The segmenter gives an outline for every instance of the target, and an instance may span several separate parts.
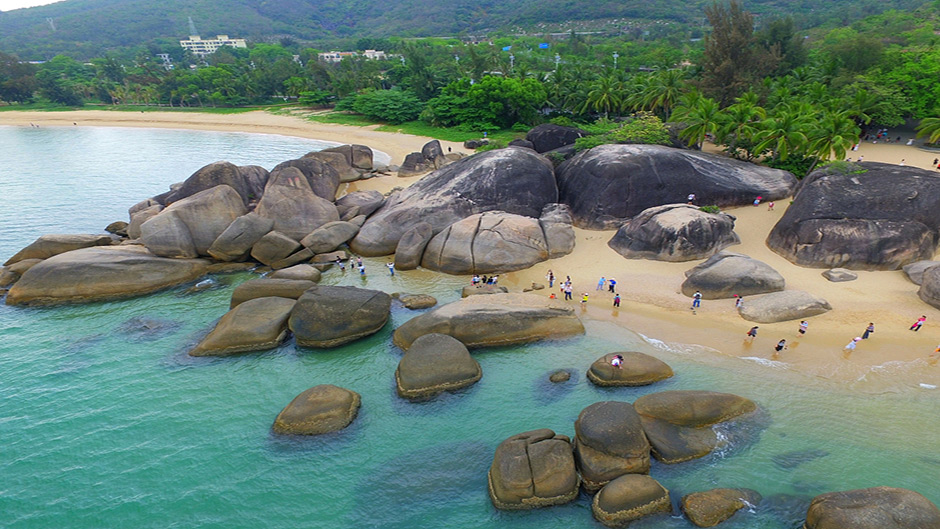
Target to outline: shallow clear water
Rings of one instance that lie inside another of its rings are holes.
[[[499,512],[489,504],[485,475],[497,443],[513,434],[544,426],[572,436],[573,422],[582,408],[601,399],[631,401],[643,394],[670,389],[703,389],[729,392],[752,398],[763,408],[763,426],[732,437],[729,448],[698,461],[672,466],[654,464],[652,474],[676,495],[716,487],[751,487],[768,498],[752,512],[723,526],[776,529],[797,526],[809,498],[821,492],[884,485],[912,488],[939,504],[938,390],[902,387],[879,395],[689,346],[652,342],[610,323],[589,322],[587,336],[562,341],[475,351],[485,375],[476,386],[420,404],[405,402],[395,395],[393,374],[401,354],[390,342],[391,331],[415,313],[395,307],[389,326],[375,336],[328,351],[295,348],[291,343],[271,352],[220,359],[193,359],[185,353],[226,309],[232,287],[253,275],[216,276],[219,288],[184,296],[185,287],[126,301],[41,309],[0,307],[0,526],[13,528],[188,527],[260,528],[301,527],[493,527],[550,528],[595,527],[587,495],[568,505],[527,512]],[[0,149],[5,159],[0,172],[0,259],[5,259],[43,233],[98,232],[111,221],[125,219],[127,207],[217,159],[269,167],[319,147],[306,140],[254,135],[130,129],[39,129],[0,127]],[[353,425],[340,433],[309,439],[282,439],[269,433],[274,417],[297,393],[322,382],[350,388],[362,394],[362,410]],[[604,353],[627,349],[653,353],[675,368],[675,378],[647,388],[598,389],[583,376],[591,362]],[[408,271],[389,278],[381,259],[367,260],[368,279],[331,269],[323,283],[361,285],[388,291],[429,292],[443,302],[456,300],[464,279]],[[630,525],[637,528],[690,528],[681,517],[659,516]],[[547,382],[548,372],[569,367],[577,373],[571,382],[556,386]]]

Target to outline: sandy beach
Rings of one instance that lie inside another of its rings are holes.
[[[798,322],[760,324],[758,338],[749,344],[744,335],[753,324],[738,316],[733,300],[705,300],[694,314],[690,309],[691,300],[679,292],[685,271],[702,261],[679,263],[624,259],[606,245],[615,232],[576,229],[577,241],[574,253],[523,271],[500,275],[500,284],[518,291],[534,282],[547,284],[545,277],[549,268],[561,279],[570,274],[578,301],[582,292],[590,293],[588,306],[578,309],[585,318],[612,321],[651,338],[672,343],[698,344],[724,354],[767,365],[769,369],[787,369],[852,385],[876,378],[894,378],[893,382],[864,388],[872,389],[923,384],[940,386],[940,367],[927,364],[927,356],[940,344],[940,312],[917,298],[917,288],[901,271],[858,272],[858,280],[835,284],[822,277],[823,269],[800,268],[771,251],[764,242],[769,232],[789,204],[779,200],[772,212],[763,204],[725,210],[737,218],[735,229],[742,243],[727,249],[765,262],[785,276],[787,288],[807,291],[827,299],[834,310],[809,319],[809,331],[798,338]],[[400,164],[407,154],[418,150],[431,138],[375,131],[373,127],[355,127],[308,122],[297,117],[270,114],[262,111],[231,115],[163,112],[142,113],[105,111],[25,112],[0,112],[0,125],[143,127],[227,131],[274,134],[366,145],[390,155],[392,164]],[[929,168],[940,153],[907,145],[908,132],[899,144],[864,143],[848,156],[874,161]],[[419,179],[385,176],[351,184],[340,190],[373,189],[385,192],[397,186],[405,186]],[[616,278],[623,303],[618,311],[612,307],[613,294],[595,290],[599,277]],[[869,322],[875,322],[876,332],[846,359],[842,347],[863,332]],[[771,360],[775,343],[785,338],[790,346],[775,360]],[[920,315],[927,315],[926,325],[917,334],[907,329]],[[440,142],[456,152],[465,151],[460,143]],[[548,296],[548,289],[536,292]]]

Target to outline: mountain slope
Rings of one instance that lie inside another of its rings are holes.
[[[700,23],[704,8],[712,0],[560,0],[549,5],[539,0],[477,0],[473,2],[457,0],[185,0],[69,0],[49,5],[0,13],[0,51],[19,54],[23,59],[47,59],[60,52],[82,59],[101,55],[104,50],[141,44],[155,38],[184,39],[189,33],[187,17],[192,17],[203,37],[221,33],[256,41],[290,35],[300,40],[323,42],[338,38],[365,37],[457,35],[511,27],[533,27],[538,24],[609,18],[667,19]],[[911,8],[922,4],[925,0],[749,0],[744,7],[756,13],[793,15],[798,19],[818,22],[827,17],[854,18],[894,8]]]

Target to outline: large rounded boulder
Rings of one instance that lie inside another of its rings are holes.
[[[333,167],[317,159],[308,157],[283,162],[274,167],[272,173],[291,167],[298,169],[306,179],[313,193],[322,198],[331,202],[334,201],[340,182],[340,175]]]
[[[309,289],[300,297],[291,314],[289,324],[298,345],[306,347],[325,348],[335,347],[378,332],[386,323],[390,314],[391,298],[388,294],[380,291],[340,286],[316,286]]]
[[[690,297],[698,290],[704,299],[720,299],[731,298],[737,295],[743,296],[782,291],[785,286],[785,278],[774,269],[763,262],[742,254],[723,251],[713,256],[686,272],[687,279],[682,283],[681,292]]]
[[[53,256],[29,268],[11,288],[6,297],[7,305],[42,305],[64,303],[80,303],[130,297],[149,293],[196,279],[207,272],[208,261],[196,259],[170,259],[156,256],[141,246],[104,246],[79,249]]]
[[[911,490],[889,487],[873,488],[827,493],[815,497],[808,510],[804,529],[935,529],[940,527],[940,509],[924,496]]]
[[[168,205],[196,194],[220,185],[225,185],[237,193],[246,207],[252,197],[252,186],[246,172],[242,172],[239,167],[229,162],[219,161],[200,168],[182,183],[160,198],[163,205]]]
[[[207,250],[208,254],[219,261],[237,261],[246,258],[253,246],[257,242],[271,230],[274,224],[273,220],[250,213],[235,219],[215,240]]]
[[[903,270],[910,281],[917,285],[922,285],[923,274],[929,269],[940,265],[940,261],[932,260],[922,260],[904,266]]]
[[[428,242],[433,238],[433,230],[431,224],[424,222],[420,222],[403,234],[396,247],[395,252],[395,267],[401,270],[412,270],[418,268],[424,255]]]
[[[670,366],[655,357],[637,352],[608,353],[595,361],[588,370],[587,377],[593,384],[603,387],[622,386],[645,386],[672,377],[674,373]],[[620,367],[613,365],[612,360],[618,355],[623,358]]]
[[[624,257],[633,259],[638,258],[668,261],[686,261],[709,257],[725,247],[739,243],[740,239],[734,231],[735,217],[724,213],[707,213],[696,207],[683,204],[674,204],[648,208],[622,225],[607,245]]]
[[[719,446],[719,439],[712,426],[725,422],[758,409],[753,401],[736,395],[704,391],[686,390],[654,393],[638,398],[633,405],[639,416],[654,456],[663,463],[678,463],[705,456]]]
[[[372,189],[367,191],[356,191],[345,195],[334,202],[340,215],[343,220],[349,219],[359,215],[369,216],[380,207],[385,201],[385,196],[379,192]]]
[[[503,441],[497,448],[488,475],[488,487],[491,500],[496,508],[508,510],[530,509],[566,503],[575,499],[578,495],[579,479],[572,454],[570,440],[549,429],[540,429],[515,435]]]
[[[295,167],[286,167],[271,173],[264,194],[255,210],[256,215],[274,220],[274,229],[298,242],[313,231],[326,223],[339,220],[339,215],[333,202],[315,194],[305,175]]]
[[[628,474],[620,477],[610,482],[593,497],[592,508],[593,514],[596,519],[607,527],[623,527],[635,520],[658,513],[669,513],[672,509],[668,490],[648,475]]]
[[[272,429],[276,434],[301,435],[318,435],[340,430],[348,426],[357,415],[361,404],[361,398],[359,394],[350,390],[332,385],[323,384],[313,387],[303,392],[293,399],[277,416]]]
[[[525,139],[532,144],[532,148],[539,153],[543,153],[569,145],[574,144],[577,139],[588,135],[587,132],[577,128],[547,123],[533,127],[527,134]]]
[[[918,291],[919,297],[925,302],[937,308],[940,308],[940,267],[935,266],[926,270],[923,274],[921,285]]]
[[[940,177],[934,172],[907,166],[866,162],[843,168],[828,167],[813,172],[803,180],[790,206],[768,236],[767,245],[782,256],[799,265],[822,268],[840,267],[859,270],[894,270],[912,262],[933,258],[940,240]]]
[[[296,302],[294,299],[275,297],[264,297],[250,300],[238,305],[223,316],[212,331],[188,353],[192,356],[225,356],[239,353],[271,349],[281,344],[287,338],[287,321]]]
[[[421,336],[432,333],[447,334],[463,342],[468,348],[526,343],[544,339],[565,337],[584,333],[584,326],[571,307],[559,300],[553,300],[537,295],[500,293],[489,295],[469,296],[458,301],[444,305],[409,320],[394,332],[393,341],[400,348],[406,350]]]
[[[253,299],[265,297],[279,297],[297,300],[309,289],[317,285],[313,280],[302,280],[282,278],[261,278],[247,281],[237,286],[232,293],[230,304],[230,308],[234,308],[240,304]]]
[[[381,208],[368,219],[350,245],[356,253],[366,256],[378,256],[392,254],[403,234],[421,222],[428,222],[436,234],[452,224],[469,216],[488,211],[499,210],[509,213],[537,218],[546,204],[557,202],[557,191],[552,165],[543,157],[528,149],[506,148],[483,153],[462,159],[433,172],[399,193],[391,196]]]
[[[644,433],[640,418],[631,403],[612,401],[594,403],[582,410],[575,424],[575,457],[586,489],[592,492],[599,489],[612,480],[624,474],[648,473],[650,469],[650,445]]]
[[[739,311],[742,318],[749,321],[760,323],[772,323],[785,321],[798,320],[828,312],[832,307],[826,300],[804,291],[789,290],[767,294],[754,298],[750,298]]]
[[[482,371],[478,362],[472,358],[466,347],[459,341],[447,335],[439,334],[428,334],[417,339],[403,356],[395,373],[398,394],[404,398],[421,399],[433,396],[443,391],[450,391],[469,386],[479,381],[482,376]]]
[[[423,268],[453,274],[478,274],[501,273],[524,269],[548,259],[549,253],[543,230],[537,219],[495,211],[470,216],[453,224],[434,236],[427,244],[421,264]]]
[[[146,247],[156,255],[167,257],[193,258],[199,256],[209,256],[209,249],[220,235],[238,218],[249,213],[238,193],[229,185],[219,185],[199,192],[173,203],[141,225],[141,239]]]
[[[557,170],[560,201],[571,207],[576,226],[591,229],[616,229],[624,222],[651,207],[685,202],[689,194],[695,194],[697,204],[723,207],[750,204],[758,195],[770,201],[790,195],[797,181],[790,173],[712,154],[655,145],[618,144],[600,146],[580,153],[560,165]]]

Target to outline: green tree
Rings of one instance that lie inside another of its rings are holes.
[[[848,112],[826,112],[815,121],[808,135],[809,145],[808,152],[819,160],[827,160],[832,159],[843,160],[847,151],[859,140],[860,130]]]
[[[591,111],[602,112],[605,119],[608,117],[609,113],[619,110],[622,106],[623,102],[622,95],[622,84],[613,77],[602,77],[590,85],[590,89],[582,103],[576,110],[581,113],[587,113]]]
[[[35,74],[36,70],[35,66],[25,63],[21,63],[15,55],[10,55],[0,52],[0,101],[11,102],[25,102],[31,100],[37,85]]]
[[[744,10],[738,0],[733,0],[725,7],[717,2],[706,8],[705,13],[712,28],[712,33],[706,37],[702,66],[701,88],[704,92],[717,100],[723,105],[730,103],[736,96],[747,90],[754,81],[762,77],[764,71],[772,70],[775,65],[762,64],[756,49],[756,41],[753,31],[754,24],[752,15]]]
[[[414,94],[401,90],[374,90],[357,95],[351,105],[354,111],[374,119],[393,124],[398,124],[417,119],[425,105]]]
[[[806,115],[801,108],[793,108],[783,105],[775,109],[772,114],[760,123],[760,131],[754,136],[758,143],[755,147],[755,151],[759,153],[770,151],[772,160],[786,161],[791,154],[802,154],[808,145],[808,140],[806,132],[809,128],[810,116]]]
[[[940,142],[940,116],[940,109],[933,110],[934,117],[925,118],[921,120],[916,129],[918,137],[926,137],[928,143],[935,143]]]
[[[686,103],[677,107],[673,115],[673,120],[684,124],[685,128],[679,133],[679,137],[687,141],[696,148],[700,148],[706,136],[716,134],[721,123],[727,119],[716,101],[710,98],[693,96],[686,99]]]

